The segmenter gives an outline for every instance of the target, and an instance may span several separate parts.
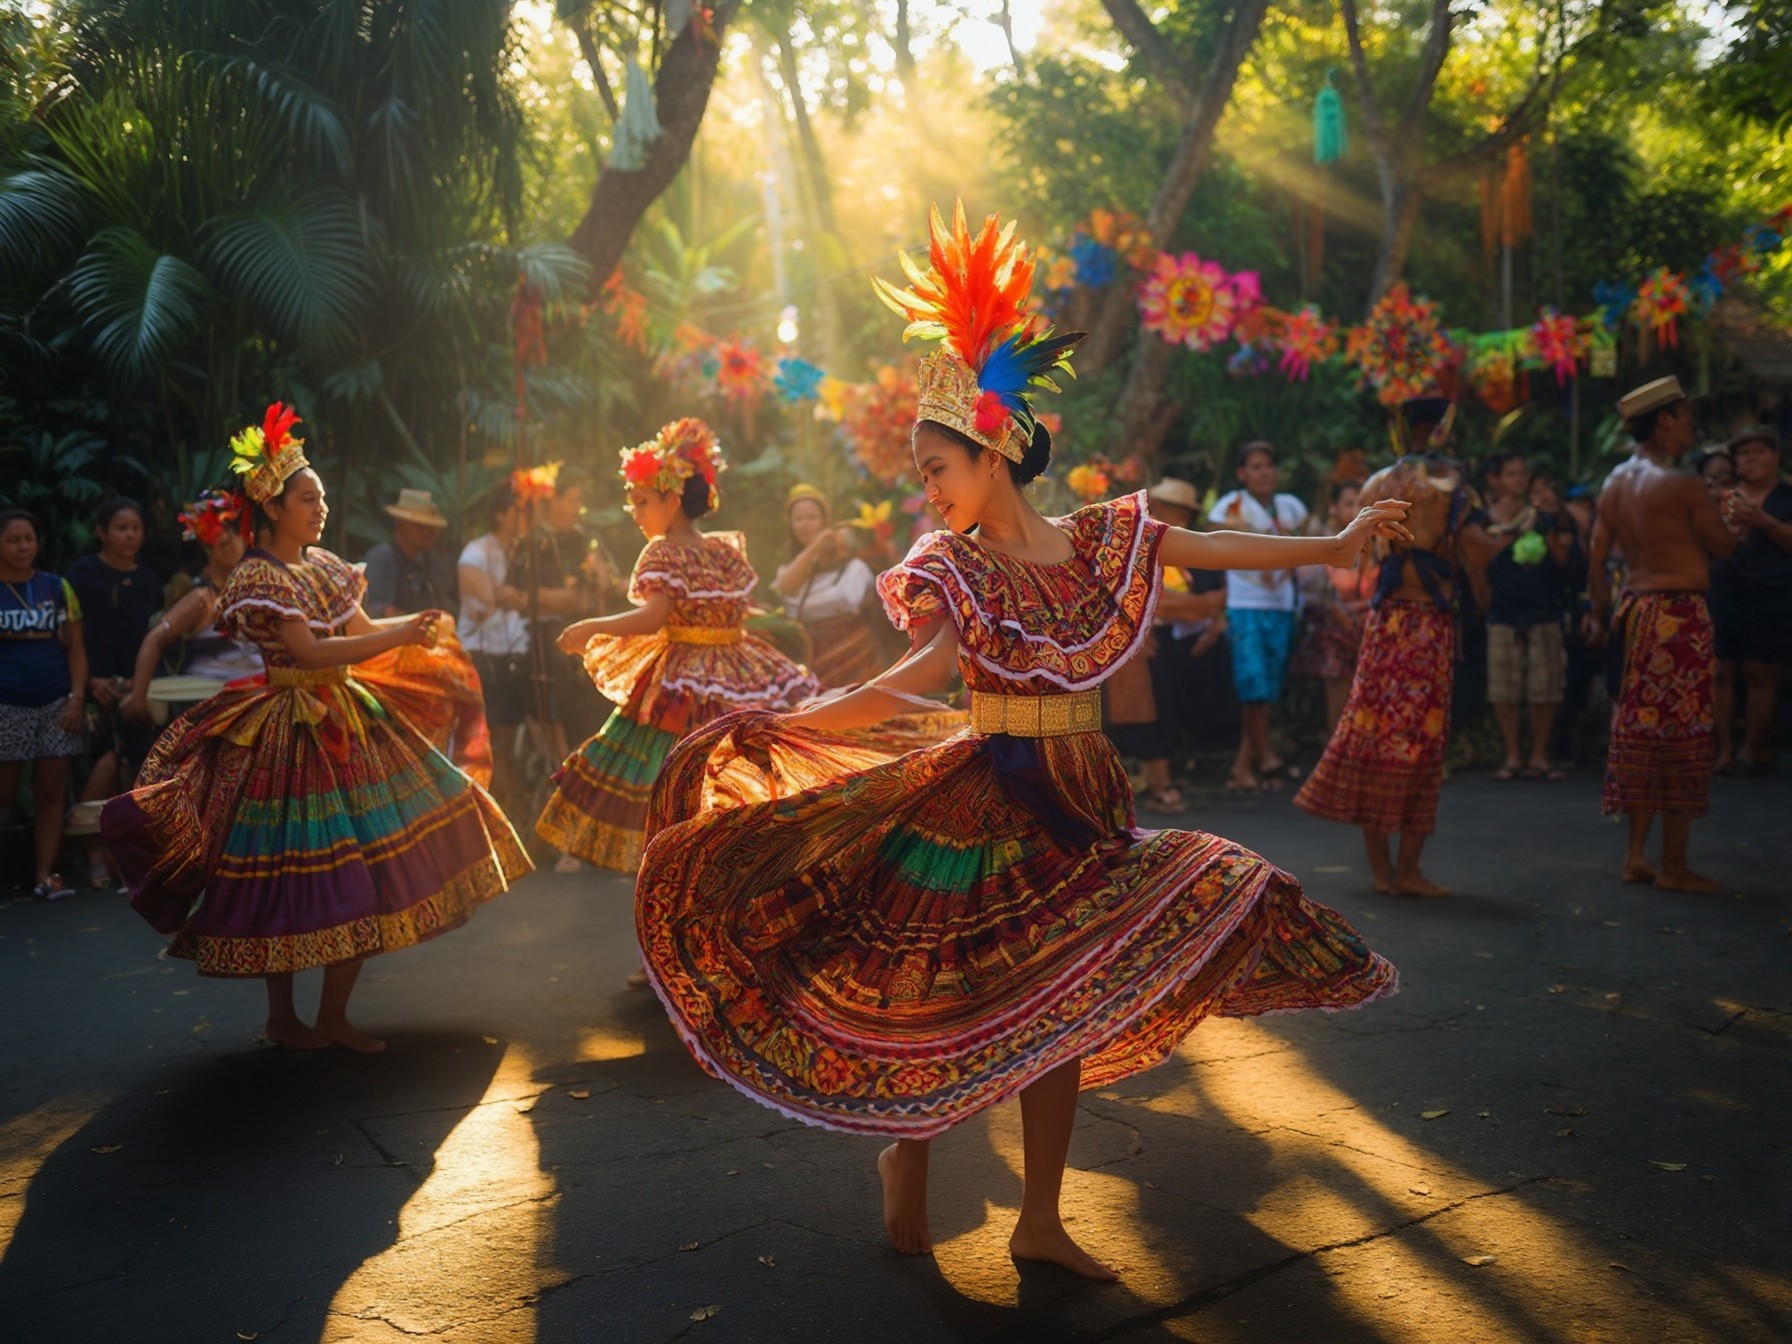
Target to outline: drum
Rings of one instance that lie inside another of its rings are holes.
[[[148,684],[146,694],[152,721],[157,727],[164,726],[174,714],[193,704],[209,699],[223,689],[227,683],[210,678],[177,675],[153,678]]]

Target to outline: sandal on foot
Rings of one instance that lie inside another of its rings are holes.
[[[1520,778],[1520,771],[1518,767],[1510,765],[1502,765],[1492,774],[1492,779],[1497,782],[1510,782]]]
[[[36,884],[33,889],[33,898],[51,902],[72,898],[76,893],[62,878],[59,874],[51,874],[47,881]]]
[[[1226,792],[1240,794],[1257,794],[1262,786],[1255,778],[1248,781],[1232,776],[1227,779],[1224,786]]]
[[[1143,810],[1160,813],[1179,813],[1185,810],[1184,799],[1179,789],[1175,785],[1160,789],[1148,789],[1141,796]]]

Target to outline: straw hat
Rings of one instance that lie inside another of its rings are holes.
[[[1620,416],[1627,421],[1687,398],[1677,377],[1667,376],[1642,385],[1619,399],[1617,406]]]
[[[1147,498],[1152,501],[1186,509],[1192,513],[1199,513],[1199,499],[1195,487],[1187,481],[1166,476],[1151,486],[1147,492]]]
[[[784,506],[787,511],[798,502],[808,500],[818,503],[822,508],[825,515],[831,516],[831,505],[826,495],[819,488],[804,482],[799,482],[791,486],[786,496]]]
[[[417,489],[401,489],[396,504],[385,506],[385,511],[394,518],[434,528],[447,528],[448,520],[433,503],[431,492]]]

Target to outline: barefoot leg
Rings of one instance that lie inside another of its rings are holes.
[[[1365,827],[1363,834],[1369,867],[1371,872],[1373,889],[1380,894],[1392,894],[1394,880],[1394,869],[1390,854],[1388,833],[1370,830]]]
[[[1015,1259],[1049,1261],[1095,1281],[1112,1282],[1120,1277],[1112,1269],[1093,1258],[1073,1241],[1062,1225],[1059,1208],[1064,1169],[1074,1120],[1080,1077],[1080,1062],[1072,1059],[1021,1091],[1024,1163],[1023,1199],[1020,1215],[1009,1245]]]
[[[1692,817],[1683,813],[1663,813],[1663,861],[1661,870],[1653,879],[1654,885],[1664,889],[1697,893],[1714,893],[1721,890],[1721,883],[1690,870],[1688,859],[1688,846]]]
[[[1423,873],[1420,866],[1420,857],[1428,836],[1402,832],[1400,838],[1398,865],[1393,882],[1393,894],[1403,896],[1442,897],[1451,894],[1451,888],[1434,881]]]
[[[1620,872],[1625,883],[1645,883],[1653,881],[1656,876],[1656,870],[1647,863],[1644,853],[1645,846],[1654,818],[1654,813],[1629,813],[1628,818],[1628,831],[1627,852]]]
[[[933,1248],[927,1225],[926,1198],[931,1141],[902,1140],[880,1151],[877,1164],[883,1187],[883,1212],[887,1233],[894,1248],[904,1254],[929,1254]]]
[[[293,974],[279,973],[264,977],[268,1001],[268,1013],[263,1034],[268,1041],[288,1050],[302,1050],[322,1048],[326,1043],[313,1032],[296,1014],[293,997]]]
[[[358,959],[326,966],[324,973],[324,981],[315,1031],[326,1042],[343,1046],[360,1053],[379,1053],[385,1049],[385,1043],[364,1033],[350,1023],[346,1015],[347,1005],[363,963]]]

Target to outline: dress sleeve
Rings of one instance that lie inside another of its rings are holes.
[[[305,608],[303,595],[286,568],[258,558],[251,558],[241,563],[231,575],[219,599],[217,623],[221,632],[265,646],[281,644],[280,625],[287,620],[311,621],[311,614]]]
[[[644,546],[632,571],[627,595],[630,602],[641,605],[656,593],[670,593],[675,586],[680,586],[676,563],[676,550],[662,539],[652,539]]]
[[[954,586],[949,552],[953,542],[950,532],[934,531],[917,540],[903,562],[878,577],[877,590],[889,620],[897,629],[905,631],[932,623],[951,612]]]

